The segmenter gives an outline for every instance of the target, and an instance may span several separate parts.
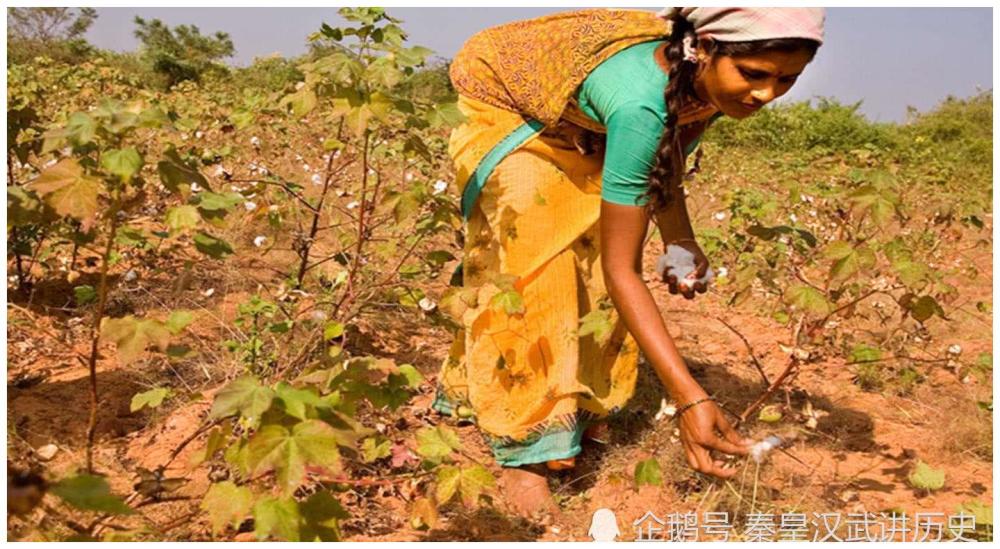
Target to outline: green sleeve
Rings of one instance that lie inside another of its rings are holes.
[[[658,143],[666,126],[658,113],[649,106],[639,102],[628,102],[615,109],[607,118],[607,135],[604,165],[602,175],[602,199],[613,203],[634,206],[644,206],[647,200],[638,200],[648,188],[648,176],[654,165]]]

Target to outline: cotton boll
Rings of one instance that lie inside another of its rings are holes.
[[[436,303],[432,300],[427,297],[424,297],[419,300],[418,304],[420,308],[426,312],[430,312],[434,311],[437,307]]]
[[[356,208],[359,204],[359,202],[357,201],[352,201],[346,205],[347,209],[352,209]]]
[[[250,144],[255,148],[259,148],[261,145],[261,140],[256,136],[252,136],[250,140]]]
[[[320,174],[313,174],[311,177],[311,182],[315,185],[321,185],[323,184],[323,180]]]
[[[750,447],[750,457],[757,463],[761,463],[772,450],[781,446],[783,442],[781,438],[775,435],[771,435]]]
[[[253,243],[255,247],[260,247],[264,244],[266,240],[266,236],[261,235],[254,238]]]
[[[433,194],[437,195],[443,192],[447,189],[448,185],[446,181],[441,180],[437,180],[433,186]]]
[[[715,220],[721,221],[725,219],[727,214],[723,211],[722,211],[715,213],[713,216]]]
[[[659,275],[661,279],[668,273],[673,275],[678,279],[678,284],[687,287],[693,287],[695,282],[700,282],[707,283],[714,280],[715,274],[710,266],[704,276],[697,280],[690,280],[686,278],[688,274],[694,271],[695,267],[693,254],[685,248],[675,245],[669,245],[666,254],[661,255],[657,262],[656,271]]]
[[[251,201],[244,202],[244,206],[247,211],[252,211],[256,209],[257,207],[256,203],[255,203]]]
[[[412,173],[406,173],[404,177],[405,181],[410,182],[414,179],[414,177]]]
[[[667,418],[672,417],[676,414],[676,406],[668,404],[665,398],[661,399],[660,407],[654,417],[654,420],[659,421]]]
[[[192,193],[196,193],[201,191],[202,189],[197,183],[193,182],[192,182],[190,186],[190,190]]]
[[[949,346],[947,350],[948,354],[957,356],[961,354],[962,350],[961,346],[957,344],[952,344],[954,345]]]
[[[279,206],[277,205],[270,205],[268,209],[270,213],[271,212],[278,212],[279,210]]]

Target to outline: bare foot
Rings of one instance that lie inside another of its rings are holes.
[[[559,519],[560,511],[549,489],[546,475],[538,473],[539,468],[535,467],[528,468],[520,467],[504,467],[500,478],[501,486],[505,498],[512,508],[512,510],[520,516],[531,519],[547,514],[556,519]]]

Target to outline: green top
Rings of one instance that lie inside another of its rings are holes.
[[[648,176],[654,165],[658,143],[664,130],[667,113],[663,94],[669,77],[656,63],[652,53],[665,41],[656,40],[633,45],[615,54],[592,70],[578,89],[576,97],[582,113],[608,129],[603,170],[601,198],[609,202],[632,206],[645,205],[646,201],[639,199],[648,187]],[[689,145],[685,154],[689,154],[700,141],[700,137]]]

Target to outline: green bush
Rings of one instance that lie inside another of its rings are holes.
[[[848,152],[855,149],[892,147],[892,124],[871,122],[857,112],[861,102],[850,105],[843,105],[833,99],[821,98],[815,107],[808,101],[769,107],[744,120],[729,119],[724,117],[714,124],[710,132],[706,133],[706,141],[725,147],[763,148],[774,151],[789,152],[813,151],[823,153]]]
[[[276,55],[271,57],[261,58],[255,58],[249,67],[233,69],[231,75],[233,84],[237,90],[243,90],[248,88],[263,90],[268,92],[283,91],[290,91],[290,87],[294,87],[295,83],[303,80],[305,75],[297,68],[298,60],[284,58]]]

